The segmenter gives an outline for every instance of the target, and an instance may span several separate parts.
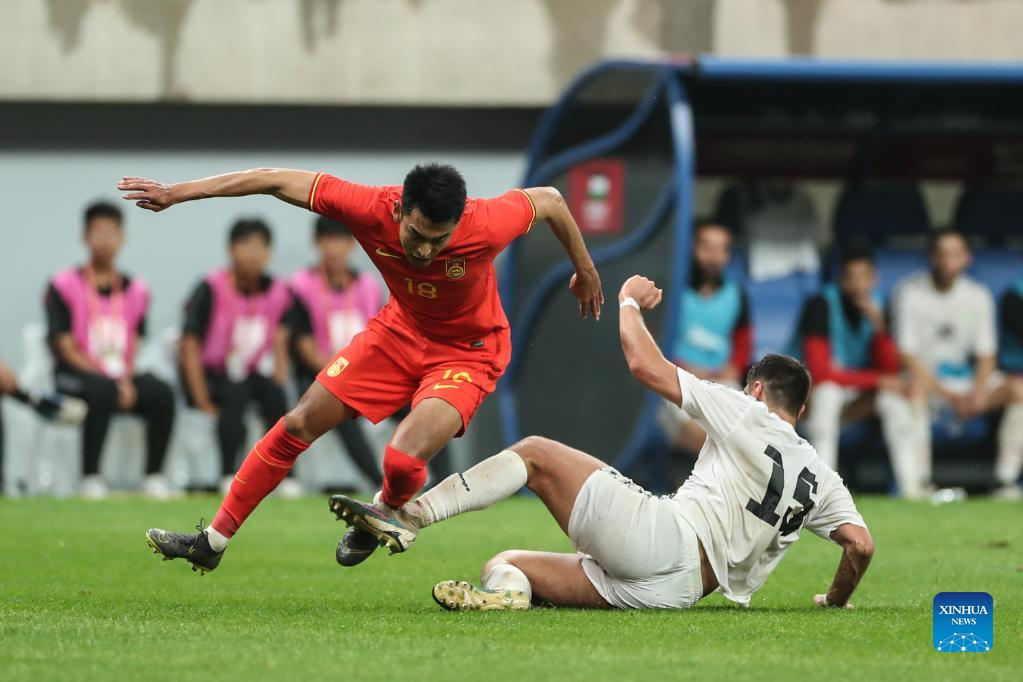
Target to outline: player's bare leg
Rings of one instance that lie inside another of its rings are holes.
[[[517,443],[511,449],[525,462],[527,473],[526,486],[542,500],[563,531],[567,534],[570,516],[580,489],[593,472],[607,466],[604,462],[582,451],[543,437],[531,436]]]
[[[466,581],[454,580],[444,581],[434,586],[433,597],[438,604],[447,610],[525,610],[533,603],[574,608],[606,609],[610,607],[595,589],[583,571],[580,554],[572,553],[559,553],[519,550],[507,550],[496,555],[486,563],[481,573],[479,588]]]
[[[343,495],[331,497],[331,510],[341,519],[374,535],[380,543],[388,546],[392,553],[404,551],[415,538],[421,528],[454,515],[486,507],[517,492],[522,486],[527,485],[543,500],[563,530],[567,531],[568,520],[579,489],[592,472],[604,466],[603,462],[583,452],[541,437],[530,437],[478,464],[462,474],[455,474],[442,481],[420,498],[400,508],[387,504],[386,484],[381,504],[368,505]],[[410,437],[409,443],[428,444],[439,449],[438,441],[422,437]],[[439,423],[435,421],[423,421],[416,424],[427,433]],[[422,411],[431,418],[443,418],[444,411]]]
[[[461,414],[450,404],[440,398],[426,398],[412,409],[407,417],[400,422],[394,433],[391,444],[401,451],[427,462],[458,433],[462,426]]]
[[[214,570],[220,562],[229,540],[253,510],[285,477],[297,458],[313,441],[342,422],[353,418],[356,413],[320,384],[314,383],[302,397],[297,405],[254,446],[232,481],[231,486],[210,526],[206,528],[199,527],[197,533],[177,533],[151,528],[146,534],[147,544],[166,559],[183,558],[193,564],[193,569],[204,573]]]
[[[433,524],[458,514],[485,508],[513,494],[525,486],[537,494],[564,532],[568,533],[568,523],[576,498],[584,483],[594,471],[607,466],[604,462],[582,451],[543,437],[531,436],[518,442],[507,449],[479,463],[465,472],[448,477],[402,510],[403,515],[414,520],[420,528]]]
[[[346,521],[351,527],[338,545],[337,560],[342,566],[353,566],[365,560],[377,545],[386,545],[392,553],[404,552],[414,540],[419,528],[397,512],[426,483],[426,463],[459,432],[463,425],[461,413],[450,404],[440,398],[426,398],[417,404],[399,425],[385,453],[383,490],[378,494],[373,504],[367,504],[344,495],[336,495],[330,498],[330,508],[339,519]]]
[[[567,531],[573,505],[586,479],[606,464],[583,452],[541,437],[529,437],[463,473],[451,476],[396,513],[395,520],[406,527],[421,528],[458,514],[484,508],[513,494],[526,485],[539,496],[563,531]],[[458,610],[477,609],[526,609],[533,597],[556,605],[607,609],[607,604],[584,575],[578,555],[537,552],[509,552],[497,555],[484,569],[482,585],[479,589],[464,581],[444,581],[434,589],[434,598],[444,607]]]
[[[575,501],[583,485],[593,472],[605,466],[603,462],[581,451],[545,438],[529,437],[462,474],[447,479],[408,506],[404,513],[418,515],[418,522],[425,526],[457,514],[485,507],[515,492],[524,484],[537,494],[566,534]],[[514,610],[527,608],[533,600],[560,606],[586,608],[608,608],[608,604],[596,591],[584,573],[579,555],[513,550],[496,555],[484,566],[479,589],[466,581],[444,581],[434,587],[433,597],[442,607],[453,610]]]
[[[355,417],[355,411],[318,382],[313,382],[306,391],[295,406],[284,418],[284,427],[293,436],[309,444],[338,425]]]

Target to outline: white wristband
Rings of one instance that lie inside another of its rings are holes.
[[[630,306],[636,309],[641,311],[641,308],[637,302],[631,297],[625,297],[625,299],[620,302],[620,309]]]

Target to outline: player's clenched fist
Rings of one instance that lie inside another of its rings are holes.
[[[126,191],[132,193],[123,195],[124,199],[134,201],[138,207],[158,212],[177,203],[173,195],[173,189],[174,185],[161,183],[150,179],[135,177],[123,177],[117,186],[119,191]]]
[[[623,302],[626,298],[630,298],[634,299],[641,309],[652,309],[658,305],[662,299],[663,293],[662,289],[657,288],[653,281],[641,275],[634,275],[625,281],[620,291],[619,298],[619,303]]]

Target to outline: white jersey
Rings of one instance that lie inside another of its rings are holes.
[[[936,289],[929,271],[909,276],[897,285],[893,303],[893,317],[895,338],[901,352],[914,355],[942,381],[969,378],[971,374],[971,359],[980,356],[993,356],[997,349],[997,334],[994,298],[986,287],[965,275],[959,276],[948,291],[943,292]]]
[[[699,379],[680,368],[678,372],[683,408],[709,435],[691,475],[673,497],[683,518],[692,525],[705,550],[724,596],[746,606],[804,527],[827,540],[833,530],[844,523],[866,526],[840,476],[819,459],[816,452],[789,424],[768,410],[764,404],[740,391]]]

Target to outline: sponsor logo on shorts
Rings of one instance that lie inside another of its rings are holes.
[[[338,356],[329,367],[326,373],[328,377],[333,378],[337,377],[350,363],[347,359],[341,356]]]
[[[935,595],[933,602],[933,645],[938,652],[966,653],[981,653],[990,651],[994,647],[993,630],[993,617],[994,607],[992,595],[985,592],[943,592]]]
[[[466,261],[465,257],[452,257],[446,259],[446,274],[447,278],[456,280],[464,278],[466,271]]]
[[[454,372],[454,370],[449,369],[445,371],[441,381],[452,381],[456,383],[448,384],[438,382],[433,385],[433,390],[450,389],[457,389],[461,383],[474,383],[469,373],[464,371]]]

